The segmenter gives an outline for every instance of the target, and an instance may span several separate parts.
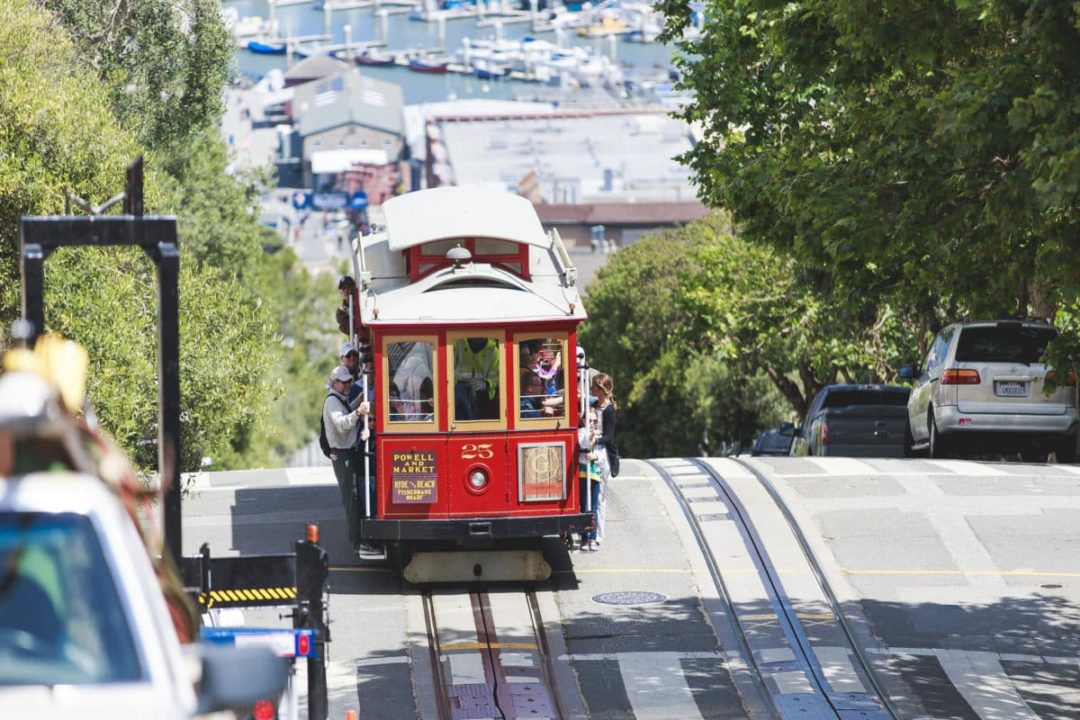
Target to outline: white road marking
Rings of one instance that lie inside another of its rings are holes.
[[[711,487],[691,487],[687,488],[680,488],[680,492],[682,496],[688,499],[693,498],[716,498],[718,497],[715,489]]]
[[[754,474],[741,464],[728,458],[711,458],[706,461],[711,466],[723,477],[752,477]]]
[[[499,656],[500,662],[503,667],[514,667],[533,668],[537,667],[537,661],[534,653],[500,651]]]
[[[831,476],[874,476],[882,474],[878,469],[866,463],[853,458],[837,457],[818,458],[814,457],[806,457],[805,460],[821,468]]]
[[[676,478],[689,475],[695,475],[704,477],[700,468],[695,465],[686,465],[688,466],[670,467],[666,468],[668,474]]]
[[[803,671],[799,670],[773,673],[767,676],[774,680],[780,693],[783,694],[809,694],[814,693],[814,689],[806,675]]]
[[[694,514],[699,517],[709,515],[722,515],[730,513],[727,505],[720,501],[705,501],[692,503],[690,507]]]
[[[933,465],[940,467],[948,473],[967,476],[1007,476],[1014,473],[1003,470],[988,463],[959,460],[936,460],[928,462]]]
[[[448,685],[483,684],[487,682],[484,669],[483,659],[480,653],[471,651],[466,652],[460,651],[455,651],[443,655],[442,661],[449,664],[450,669]]]
[[[366,658],[357,658],[354,663],[356,668],[376,666],[386,665],[409,664],[411,659],[406,655],[401,656]]]
[[[336,486],[336,480],[334,475],[332,466],[317,467],[287,468],[285,471],[287,481],[290,486],[307,486],[332,485]]]
[[[702,717],[688,685],[680,663],[680,654],[665,652],[620,653],[619,666],[628,698],[636,720],[667,720],[677,718],[689,720]]]
[[[759,663],[767,663],[790,662],[794,661],[795,657],[794,653],[790,648],[784,647],[779,648],[768,648],[753,651]]]
[[[844,693],[865,693],[866,689],[854,668],[847,648],[841,647],[814,646],[813,651],[821,666],[826,679],[832,689],[837,692]]]
[[[964,576],[966,582],[971,586],[1002,593],[1007,591],[1008,585],[1000,574],[1001,569],[997,566],[993,558],[969,523],[966,515],[950,507],[941,507],[935,500],[946,495],[932,479],[908,477],[897,480],[909,495],[930,500],[925,504],[924,515],[932,526],[938,539],[954,562],[954,567],[973,572]],[[914,593],[925,592],[925,588],[911,589]]]
[[[997,654],[985,652],[937,650],[935,654],[950,681],[979,717],[983,720],[1040,720],[1038,716],[1027,706],[1002,668]]]

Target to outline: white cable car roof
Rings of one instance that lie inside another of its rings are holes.
[[[550,241],[544,231],[531,202],[520,196],[487,188],[449,186],[408,193],[388,200],[383,206],[390,251],[400,251],[419,245],[444,239],[473,237],[492,238],[546,248],[550,246]]]
[[[361,300],[362,320],[365,325],[410,324],[474,324],[478,322],[567,320],[585,320],[586,314],[575,289],[562,287],[554,283],[540,285],[522,280],[511,273],[485,263],[468,263],[459,268],[443,268],[414,283],[403,285],[366,296]]]

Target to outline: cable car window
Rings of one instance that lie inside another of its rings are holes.
[[[406,341],[386,343],[389,385],[388,389],[389,411],[387,417],[388,423],[435,423],[435,406],[433,372],[433,345],[426,342]]]
[[[565,417],[565,369],[563,365],[563,339],[556,337],[538,337],[518,341],[519,365],[519,418],[523,420]]]
[[[447,252],[451,249],[459,245],[465,246],[461,239],[449,239],[439,240],[427,243],[421,246],[421,254],[426,257],[431,257],[444,258]]]
[[[510,241],[503,240],[492,238],[477,238],[475,245],[477,254],[486,255],[507,255],[516,256],[518,253],[518,244]]]
[[[458,339],[453,344],[454,372],[454,397],[455,419],[459,421],[472,421],[497,420],[501,418],[500,366],[499,359],[500,354],[499,341],[496,337],[472,336]]]

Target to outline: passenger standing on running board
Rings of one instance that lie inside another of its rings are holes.
[[[596,408],[600,415],[600,435],[596,442],[598,461],[605,488],[610,479],[619,475],[619,456],[616,437],[616,414],[617,406],[614,396],[613,383],[610,377],[603,373],[598,373],[593,379],[589,393],[597,398]],[[602,495],[597,509],[598,525],[598,540],[602,542],[605,522],[605,503]]]
[[[363,477],[363,455],[358,449],[358,436],[366,424],[365,416],[369,415],[369,404],[361,399],[354,405],[349,405],[348,394],[354,378],[347,367],[339,365],[330,373],[330,391],[324,401],[323,410],[323,422],[327,439],[331,449],[330,457],[346,515],[350,544],[355,552],[370,551],[362,542],[360,534],[361,513],[357,491],[358,478]]]

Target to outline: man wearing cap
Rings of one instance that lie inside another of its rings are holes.
[[[348,369],[353,379],[353,384],[349,387],[348,398],[350,404],[354,403],[355,399],[360,396],[363,390],[361,377],[361,373],[359,353],[355,345],[350,342],[345,342],[340,349],[340,364]]]
[[[338,365],[330,373],[330,391],[324,401],[322,414],[325,433],[331,449],[331,460],[345,510],[348,527],[349,539],[354,551],[371,553],[372,549],[363,543],[360,534],[361,506],[357,491],[358,478],[362,476],[362,455],[357,449],[361,431],[366,428],[366,417],[369,412],[369,403],[362,401],[350,403],[348,399],[349,391],[354,382],[353,375],[345,365]]]

